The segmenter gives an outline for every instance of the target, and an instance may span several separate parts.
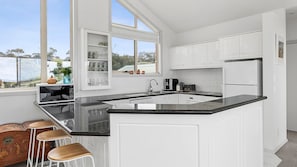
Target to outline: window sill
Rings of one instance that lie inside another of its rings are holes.
[[[124,73],[126,74],[112,74],[113,77],[161,77],[162,75],[158,73],[154,74],[128,74]]]
[[[12,89],[8,88],[6,89],[0,89],[0,97],[11,96],[18,96],[31,95],[35,95],[36,93],[36,88],[10,88]]]

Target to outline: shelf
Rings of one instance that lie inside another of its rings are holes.
[[[82,85],[81,90],[91,90],[108,89],[112,86],[110,85],[111,77],[112,65],[111,58],[110,43],[111,45],[110,36],[108,33],[94,31],[86,29],[83,29],[82,34],[83,41],[82,58],[83,56],[82,63],[83,70],[82,75]]]

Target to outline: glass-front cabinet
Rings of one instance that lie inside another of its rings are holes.
[[[82,51],[83,51],[82,55],[83,59],[82,76],[81,80],[82,84],[82,90],[107,89],[111,88],[111,79],[112,71],[111,67],[112,65],[111,58],[110,35],[107,33],[105,33],[84,29],[82,31],[83,46]]]

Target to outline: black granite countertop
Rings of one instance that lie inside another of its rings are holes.
[[[222,97],[222,93],[214,92],[195,91],[191,92],[186,92],[168,91],[159,91],[157,92],[151,92],[153,93],[143,92],[131,93],[121,94],[109,95],[101,96],[85,97],[81,97],[76,99],[76,102],[85,103],[96,103],[106,101],[119,100],[144,97],[156,96],[172,94],[179,94],[198,95],[207,96],[218,97]]]
[[[112,106],[113,107],[106,112],[110,113],[122,113],[145,114],[212,114],[233,108],[252,103],[266,99],[268,98],[264,96],[241,95],[237,96],[235,96],[227,98],[223,98],[215,100],[205,102],[190,104],[116,104]]]
[[[176,92],[161,92],[149,94],[143,93],[126,94],[103,96],[87,97],[77,98],[75,102],[54,104],[40,105],[36,104],[39,108],[67,132],[72,135],[97,136],[109,136],[109,114],[123,113],[144,114],[212,114],[247,104],[266,99],[266,97],[260,96],[256,96],[244,95],[227,98],[192,104],[129,104],[131,103],[123,104],[114,104],[116,105],[105,104],[104,101],[116,100],[134,98],[152,96],[171,94],[176,94]],[[202,92],[177,92],[182,94],[205,95],[219,97],[221,97],[221,94]]]

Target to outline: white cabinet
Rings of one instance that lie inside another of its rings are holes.
[[[262,34],[261,32],[257,32],[255,33],[245,34],[240,36],[240,57],[245,58],[255,58],[262,57]]]
[[[178,46],[180,47],[175,47],[170,49],[170,51],[171,59],[170,57],[171,68],[176,69],[182,69],[186,68],[186,67],[191,60],[190,61],[189,52],[189,48],[185,46]]]
[[[82,53],[81,58],[82,56],[81,83],[81,90],[107,89],[111,87],[111,71],[112,73],[111,64],[111,55],[110,42],[110,38],[109,34],[105,33],[99,32],[83,29],[82,32]]]
[[[229,37],[221,39],[220,40],[220,58],[224,60],[233,59],[239,57],[240,51],[240,43],[239,36],[235,36],[233,37]]]
[[[183,166],[188,167],[263,167],[263,102],[256,102],[210,115],[188,114],[110,114],[110,128],[111,128],[109,140],[110,156],[110,167],[179,167]]]
[[[222,67],[222,62],[219,58],[219,52],[218,41],[214,41],[216,42],[211,42],[198,44],[183,46],[179,46],[171,48],[170,51],[171,69],[189,69],[210,68],[218,68]]]
[[[223,38],[219,40],[220,42],[220,59],[225,60],[239,59],[258,58],[262,57],[262,32],[253,32],[255,33],[250,33],[229,37]]]

